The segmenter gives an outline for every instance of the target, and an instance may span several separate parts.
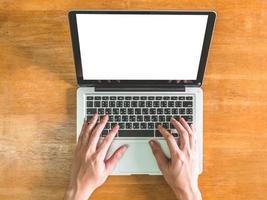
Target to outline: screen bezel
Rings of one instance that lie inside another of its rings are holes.
[[[133,86],[138,87],[138,86],[142,87],[148,85],[154,87],[163,86],[161,85],[168,86],[183,86],[187,85],[196,86],[201,86],[203,79],[211,40],[216,16],[216,13],[212,11],[113,11],[97,10],[99,11],[93,10],[85,11],[70,11],[68,17],[69,15],[69,21],[72,43],[73,52],[76,71],[76,74],[78,85],[83,86],[92,86],[101,84],[110,85],[110,83],[114,83],[111,85],[116,85],[123,86],[121,85]],[[110,82],[98,80],[83,80],[82,67],[81,56],[80,52],[78,32],[77,25],[76,14],[138,14],[151,15],[155,14],[160,15],[208,15],[207,25],[206,28],[202,50],[199,65],[199,67],[196,80],[187,80],[186,84],[184,81],[177,83],[175,81],[163,80],[120,80],[119,84],[116,80],[111,80]]]

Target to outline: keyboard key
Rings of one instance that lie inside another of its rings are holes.
[[[126,95],[125,100],[131,100],[133,98],[131,96],[127,96]]]
[[[154,135],[154,130],[119,130],[118,135],[119,133],[119,137],[153,137]]]
[[[142,110],[142,114],[148,114],[149,113],[147,108],[143,108]]]
[[[156,98],[153,96],[148,96],[148,100],[154,100]]]
[[[94,101],[94,107],[100,107],[100,101]]]
[[[114,117],[115,116],[111,115],[109,117],[109,122],[114,122]]]
[[[147,96],[141,96],[141,100],[147,100]]]
[[[147,123],[144,123],[144,122],[140,124],[140,128],[143,129],[147,129]]]
[[[170,129],[170,124],[166,122],[161,124],[163,125],[162,126],[167,129]]]
[[[134,109],[132,108],[128,108],[127,110],[128,114],[134,114]]]
[[[193,105],[192,101],[184,101],[183,103],[183,107],[192,107]]]
[[[117,99],[120,100],[124,100],[124,96],[118,96]]]
[[[93,100],[93,96],[87,96],[87,100]]]
[[[164,114],[170,114],[171,113],[171,109],[167,108],[164,109]]]
[[[124,101],[124,107],[130,107],[131,103],[130,105],[130,101]]]
[[[120,114],[126,114],[127,109],[125,108],[120,108]]]
[[[193,109],[191,108],[187,108],[186,110],[186,114],[192,114],[193,113]]]
[[[113,114],[121,114],[119,112],[119,108],[113,108]]]
[[[155,127],[154,128],[154,123],[148,123],[148,129],[154,129]]]
[[[102,101],[102,107],[108,107],[108,101]]]
[[[188,96],[187,95],[186,100],[193,100],[193,97],[192,96]]]
[[[121,120],[121,116],[119,115],[115,115],[114,119],[116,120],[114,121],[120,122]]]
[[[106,108],[105,111],[105,113],[110,115],[111,113],[112,115],[112,109],[110,108]]]
[[[139,100],[139,96],[133,96],[133,100]]]
[[[132,123],[126,123],[126,129],[132,129]]]
[[[154,101],[153,103],[153,107],[159,107],[160,105],[160,101]]]
[[[144,117],[144,121],[149,122],[150,120],[150,115],[145,115]]]
[[[87,107],[93,107],[93,101],[87,101]]]
[[[137,105],[137,101],[132,101],[131,103],[131,107],[137,107],[138,103]]]
[[[95,114],[97,111],[97,109],[95,108],[88,108],[87,110],[87,114]]]
[[[165,117],[167,122],[169,122],[170,121],[172,116],[170,115],[166,115]]]
[[[128,120],[128,116],[126,115],[122,115],[122,120],[123,122],[127,122]]]
[[[98,108],[98,114],[102,114],[101,115],[105,114],[105,110],[102,108]]]
[[[152,107],[152,101],[146,101],[146,107]]]
[[[176,101],[175,103],[175,107],[182,107],[182,101]]]
[[[157,114],[163,114],[163,109],[162,108],[158,108],[157,110]]]
[[[158,96],[157,95],[156,100],[162,100],[162,96]]]
[[[185,97],[183,96],[179,96],[179,98],[177,99],[181,100],[185,100]]]
[[[110,100],[116,100],[116,96],[112,96],[111,95]]]
[[[171,100],[177,100],[179,98],[177,96],[173,96],[172,95]]]
[[[137,118],[137,119],[138,122],[142,122],[143,120],[143,116],[142,115],[138,115]]]
[[[179,114],[185,114],[185,109],[184,108],[180,108],[179,110]]]
[[[133,129],[139,129],[140,125],[139,127],[139,123],[133,123]]]
[[[149,113],[152,114],[156,114],[156,109],[154,108],[150,108]]]
[[[193,117],[191,116],[181,116],[186,120],[184,121],[191,122],[193,121]]]
[[[108,122],[105,127],[105,129],[110,129],[111,127],[111,123]]]
[[[101,134],[102,137],[106,137],[108,135],[109,131],[107,130],[103,130]]]
[[[158,118],[159,123],[160,122],[164,122],[165,120],[165,116],[163,115],[159,115]]]
[[[97,100],[101,100],[101,96],[95,96],[94,99]]]
[[[152,116],[151,117],[151,121],[153,122],[157,122],[158,120],[158,116],[154,115]]]
[[[161,101],[161,107],[167,107],[167,101]]]
[[[116,103],[116,107],[123,107],[123,101],[117,101]]]
[[[170,97],[169,96],[165,96],[164,95],[163,100],[170,100]]]
[[[118,124],[120,128],[121,131],[121,129],[125,129],[126,128],[126,124],[124,123],[120,123]]]
[[[145,107],[145,101],[139,101],[139,104],[138,102],[139,107]]]
[[[109,107],[115,107],[116,103],[115,105],[115,101],[109,101]]]
[[[175,115],[178,114],[178,110],[179,109],[175,108],[171,110],[171,113]]]
[[[135,122],[136,120],[136,116],[132,115],[129,117],[129,121],[131,122]]]
[[[140,108],[136,108],[135,110],[135,114],[141,114],[141,109]]]
[[[108,100],[109,98],[109,96],[102,96],[102,100]]]
[[[169,101],[168,103],[168,107],[174,107],[174,101]]]

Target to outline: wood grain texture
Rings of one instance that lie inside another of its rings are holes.
[[[263,200],[267,198],[267,70],[267,0],[241,0],[225,1],[207,0],[197,1],[183,0],[179,1],[173,0],[127,0],[99,1],[49,0],[45,1],[35,0],[24,1],[18,0],[0,0],[0,178],[0,200],[16,199],[20,200],[39,199],[62,199],[66,187],[68,183],[72,157],[75,146],[75,136],[76,84],[67,17],[67,11],[73,9],[180,9],[185,10],[208,9],[216,10],[218,15],[203,87],[204,91],[204,172],[200,177],[200,186],[204,199],[210,200],[221,199],[226,200],[252,199]],[[175,199],[171,191],[162,178],[157,176],[133,176],[129,177],[110,177],[104,186],[98,189],[93,195],[91,199],[97,200],[124,199],[138,200],[153,199]]]

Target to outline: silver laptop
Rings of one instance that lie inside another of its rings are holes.
[[[201,87],[215,20],[215,13],[207,11],[103,11],[70,11],[69,16],[70,27],[78,85],[77,94],[77,139],[85,117],[90,119],[94,113],[98,112],[101,118],[105,113],[109,113],[109,120],[101,136],[103,139],[117,122],[121,127],[108,152],[107,158],[122,144],[128,144],[128,149],[113,172],[114,175],[148,174],[153,175],[161,174],[148,143],[151,138],[155,138],[160,142],[165,152],[169,157],[169,150],[163,138],[155,126],[160,123],[170,131],[178,141],[180,136],[170,123],[171,116],[176,118],[180,116],[184,117],[188,123],[192,123],[196,128],[198,136],[199,161],[198,165],[199,174],[203,169],[203,144],[202,140],[203,130],[203,99]]]

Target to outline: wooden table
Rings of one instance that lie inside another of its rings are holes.
[[[203,87],[204,91],[204,172],[200,178],[200,186],[204,199],[242,200],[247,199],[267,199],[267,62],[267,1],[263,0],[253,1],[244,1],[240,0],[230,1],[220,1],[212,0],[194,1],[184,0],[178,1],[164,0],[147,1],[143,0],[85,1],[70,1],[56,0],[40,1],[0,0],[0,127],[0,200],[16,199],[20,200],[39,199],[62,199],[69,179],[70,167],[75,146],[76,100],[76,83],[67,16],[67,11],[71,9],[208,9],[216,10],[218,14],[216,26]],[[91,198],[104,200],[113,199],[119,200],[124,199],[138,200],[151,199],[175,199],[171,191],[162,178],[157,176],[132,176],[130,177],[110,177],[104,186],[98,189]]]

